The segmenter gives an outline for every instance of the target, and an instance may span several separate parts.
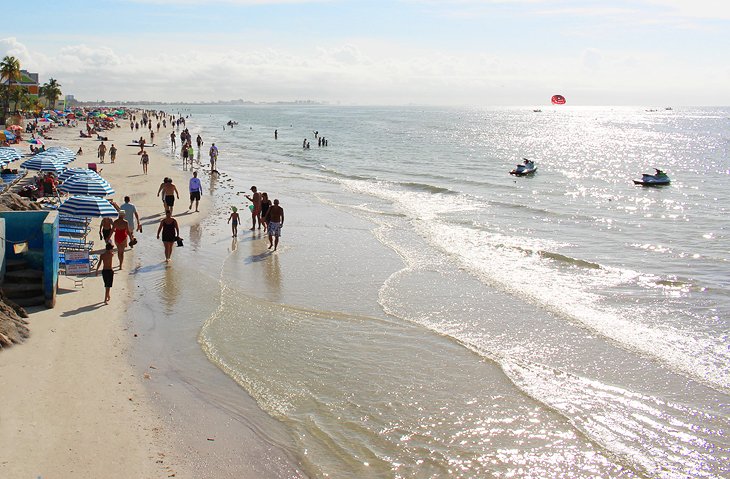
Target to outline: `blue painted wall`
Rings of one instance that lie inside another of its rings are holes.
[[[44,293],[47,307],[55,307],[59,268],[58,235],[58,213],[54,211],[7,211],[0,213],[0,218],[5,219],[5,228],[6,248],[5,259],[25,259],[31,268],[42,270],[43,274]],[[16,255],[13,250],[13,243],[27,241],[29,249],[27,253]]]

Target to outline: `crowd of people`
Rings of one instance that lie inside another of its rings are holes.
[[[99,230],[100,239],[106,243],[97,266],[97,273],[101,271],[105,286],[105,302],[109,301],[110,290],[113,283],[114,270],[112,266],[115,247],[119,270],[123,265],[125,248],[133,248],[137,241],[135,233],[142,233],[142,225],[136,206],[131,203],[130,196],[125,196],[123,205],[119,206],[112,202],[118,212],[117,219],[103,218]],[[131,116],[130,125],[131,130],[149,129],[151,142],[154,138],[154,131],[169,125],[174,129],[170,134],[171,149],[175,153],[178,137],[181,145],[180,155],[185,170],[189,166],[192,171],[194,160],[193,137],[186,126],[185,117],[169,115],[164,112],[143,112],[138,119],[136,114]],[[251,186],[251,195],[245,195],[251,216],[251,231],[262,230],[269,241],[269,249],[277,251],[284,221],[284,210],[278,198],[271,200],[266,192],[259,192],[257,186]],[[163,204],[164,216],[159,222],[155,237],[163,243],[165,262],[171,262],[175,244],[182,247],[183,241],[180,235],[180,227],[174,215],[175,202],[180,199],[180,193],[172,178],[165,177],[159,187],[157,193]],[[188,212],[198,212],[203,190],[198,169],[193,170],[188,184],[189,200]],[[228,221],[231,225],[233,237],[238,236],[238,227],[242,222],[236,206],[232,206]],[[210,174],[217,174],[218,147],[213,142],[208,150],[210,161]],[[145,139],[141,137],[138,143],[140,147],[141,162],[145,176],[148,172],[149,155],[145,148]],[[107,151],[106,145],[103,140],[97,150],[99,162],[104,163]],[[198,159],[204,143],[203,138],[198,134],[195,140],[198,151]],[[116,149],[113,144],[108,150],[113,164],[116,154]],[[326,146],[326,141],[315,132],[321,146]],[[176,135],[175,128],[182,130]]]

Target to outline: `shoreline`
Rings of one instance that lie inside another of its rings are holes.
[[[120,128],[102,133],[118,148],[116,162],[111,165],[108,153],[104,165],[96,159],[97,141],[78,137],[78,128],[55,127],[47,146],[60,145],[85,151],[71,166],[80,167],[95,161],[116,191],[114,200],[121,205],[126,194],[137,207],[144,232],[137,234],[139,242],[135,249],[126,249],[123,274],[119,273],[116,255],[114,259],[115,279],[109,306],[103,305],[103,280],[92,275],[84,279],[84,287],[75,289],[70,278],[60,275],[57,305],[52,309],[29,309],[30,339],[0,354],[0,381],[4,383],[2,400],[9,414],[0,414],[0,474],[8,477],[221,477],[211,470],[204,476],[195,466],[215,441],[196,445],[187,440],[175,417],[195,417],[200,403],[176,404],[173,412],[154,390],[154,376],[168,376],[164,370],[151,370],[137,347],[141,334],[136,332],[135,318],[129,313],[138,297],[138,281],[131,273],[159,263],[141,265],[142,256],[164,264],[162,245],[155,237],[158,222],[162,217],[161,201],[154,194],[163,175],[173,178],[180,194],[175,215],[181,229],[202,222],[209,213],[211,197],[203,197],[199,213],[182,214],[188,203],[187,174],[171,157],[165,145],[171,128],[156,130],[158,146],[147,150],[150,156],[149,175],[142,175],[136,148],[125,146],[141,134],[128,130],[129,120],[120,120]],[[260,436],[261,431],[253,431],[239,447],[229,451],[216,451],[214,456],[224,459],[225,467],[238,477],[260,477],[260,466],[267,458],[248,453],[256,444],[272,445]],[[95,219],[91,224],[96,254],[103,243],[95,239],[100,219]],[[224,416],[211,430],[230,428]],[[169,268],[175,268],[175,253]],[[249,395],[239,387],[238,394]],[[230,461],[238,458],[236,468]]]

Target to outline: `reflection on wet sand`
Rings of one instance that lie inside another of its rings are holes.
[[[270,296],[267,299],[274,302],[279,302],[281,298],[281,286],[282,282],[281,271],[278,254],[274,254],[268,253],[268,260],[264,262],[265,265],[264,278],[269,289]]]
[[[169,264],[165,269],[163,281],[160,287],[162,300],[165,306],[165,312],[168,314],[172,314],[175,310],[176,304],[180,295],[180,281],[179,274],[175,269],[173,265]],[[173,256],[173,262],[174,260],[174,254]]]
[[[192,249],[196,252],[200,247],[203,230],[200,224],[194,224],[190,226],[189,235],[191,243]]]

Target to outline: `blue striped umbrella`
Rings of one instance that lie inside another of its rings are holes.
[[[114,189],[109,184],[107,181],[101,178],[97,179],[90,175],[77,175],[70,178],[58,187],[60,191],[72,194],[99,196],[101,197],[111,195],[115,193]]]
[[[84,175],[91,176],[100,180],[107,181],[96,172],[87,168],[69,168],[59,175],[58,179],[62,182],[66,181],[70,178],[79,175]]]
[[[7,159],[11,161],[16,160],[21,158],[21,153],[17,149],[10,147],[0,147],[0,157]]]
[[[45,171],[49,171],[53,172],[57,174],[65,170],[66,166],[56,160],[46,157],[35,157],[23,162],[20,166],[23,168],[31,170]]]
[[[58,210],[60,214],[65,214],[82,217],[113,217],[118,216],[117,210],[106,200],[100,197],[87,195],[77,195],[69,198],[60,205]]]

